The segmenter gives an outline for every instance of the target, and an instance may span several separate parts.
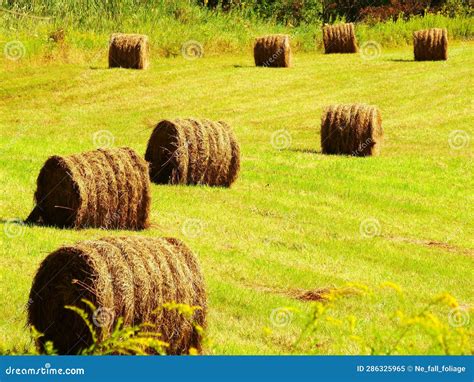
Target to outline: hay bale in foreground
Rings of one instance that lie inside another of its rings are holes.
[[[379,154],[383,138],[382,120],[381,115],[377,107],[373,106],[358,104],[351,105],[333,105],[328,107],[323,114],[321,125],[321,141],[322,153],[327,154],[343,154],[357,156],[374,156]]]
[[[137,230],[146,228],[148,224],[151,194],[148,165],[133,149],[125,148],[104,149],[68,156],[52,156],[45,163],[38,176],[35,196],[36,206],[27,221],[62,227],[70,227],[74,228],[91,227],[129,229]]]
[[[136,69],[147,69],[149,64],[149,55],[148,38],[146,35],[132,34],[125,34],[117,33],[111,35],[109,50],[109,68],[114,68],[118,67]]]
[[[414,53],[415,61],[426,61],[447,60],[448,56],[448,36],[447,29],[433,28],[432,29],[422,30],[414,32],[413,39],[414,37]]]
[[[229,187],[237,178],[240,168],[240,147],[234,134],[229,125],[222,121],[214,122],[208,120],[182,119],[163,120],[157,124],[149,140],[145,155],[145,159],[150,163],[150,177],[152,181],[161,184],[204,184],[212,186],[220,186]]]
[[[326,54],[337,53],[357,53],[358,49],[356,40],[354,24],[350,23],[346,24],[342,23],[343,24],[331,25],[325,25],[323,28],[323,40]]]
[[[254,58],[256,66],[273,67],[291,67],[291,53],[290,40],[288,35],[278,34],[276,35],[272,35],[260,37],[255,40],[254,47]]]
[[[65,305],[74,305],[90,311],[80,300],[85,299],[93,303],[97,309],[89,321],[94,325],[99,341],[109,337],[119,318],[123,318],[125,326],[136,326],[142,323],[150,323],[156,326],[149,329],[161,335],[160,339],[168,343],[167,354],[188,354],[191,347],[201,351],[201,336],[195,325],[205,327],[207,302],[203,277],[196,257],[184,243],[174,238],[135,237],[107,237],[97,240],[80,242],[74,245],[62,247],[47,256],[40,266],[33,281],[28,308],[28,323],[45,335],[38,340],[37,346],[43,352],[46,341],[52,341],[59,354],[76,354],[91,344],[92,338],[82,319],[75,313],[64,308]],[[163,304],[169,302],[180,303],[200,307],[191,318],[187,318],[175,310],[161,309]]]

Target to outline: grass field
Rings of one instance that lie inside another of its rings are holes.
[[[60,245],[110,235],[139,234],[134,232],[87,229],[78,231],[13,224],[11,218],[25,219],[33,206],[33,194],[38,171],[49,156],[75,153],[96,148],[99,143],[117,146],[129,146],[143,153],[154,123],[161,119],[190,116],[229,121],[242,146],[242,175],[231,189],[152,185],[152,228],[141,233],[148,236],[175,236],[183,239],[198,254],[206,279],[210,303],[208,334],[212,342],[207,351],[219,354],[343,353],[352,354],[368,352],[345,339],[342,331],[328,321],[321,324],[321,336],[316,345],[305,342],[293,345],[303,327],[310,304],[292,298],[295,291],[341,286],[348,282],[363,283],[376,290],[381,282],[390,281],[403,288],[406,314],[419,312],[437,294],[448,291],[464,306],[473,307],[472,278],[474,248],[472,146],[474,115],[472,95],[474,76],[474,43],[453,42],[448,62],[413,62],[411,48],[385,50],[373,61],[357,55],[296,54],[292,69],[254,68],[252,54],[206,57],[192,61],[181,58],[153,59],[150,71],[106,70],[105,52],[85,63],[5,61],[0,76],[0,126],[1,242],[0,265],[0,343],[4,348],[31,349],[24,310],[33,276],[41,260]],[[364,158],[320,155],[319,127],[322,110],[328,104],[361,102],[377,105],[382,112],[385,141],[380,157]],[[391,339],[388,312],[398,310],[399,299],[385,292],[380,299],[367,301],[351,295],[339,301],[334,316],[341,320],[350,315],[357,317],[356,335],[363,338]],[[436,353],[421,330],[414,330],[404,341],[399,353]],[[271,318],[273,310],[287,307],[298,309],[284,325],[275,325]],[[435,310],[446,322],[449,310]]]

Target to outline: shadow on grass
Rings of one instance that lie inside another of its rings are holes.
[[[289,148],[288,151],[301,153],[312,154],[322,154],[321,150],[310,149],[298,148]]]
[[[1,218],[0,220],[0,224],[4,224],[14,222],[25,222],[21,219],[17,218],[11,218],[7,219],[5,218]]]
[[[415,62],[415,60],[413,59],[389,59],[386,61],[395,62]]]
[[[45,226],[42,224],[31,221],[27,220],[29,219],[16,218],[0,218],[0,224],[15,224],[25,226]]]

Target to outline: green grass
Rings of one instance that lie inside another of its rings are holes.
[[[456,42],[451,45],[448,62],[413,62],[411,48],[384,50],[376,60],[365,60],[358,55],[296,54],[292,69],[254,68],[251,54],[232,54],[187,61],[180,57],[164,59],[154,57],[150,71],[106,70],[105,51],[87,62],[58,59],[60,52],[51,60],[35,59],[4,62],[4,70],[0,71],[0,182],[1,186],[0,227],[0,343],[7,347],[30,347],[23,306],[27,301],[33,275],[44,256],[63,244],[110,235],[138,234],[122,231],[68,230],[40,227],[14,227],[4,222],[12,218],[25,218],[31,210],[37,173],[49,155],[64,155],[94,149],[93,134],[102,129],[113,133],[115,146],[130,146],[144,154],[152,124],[161,119],[190,116],[227,120],[233,127],[242,147],[242,169],[239,179],[231,189],[153,185],[152,228],[139,234],[150,236],[175,236],[183,239],[198,255],[205,275],[209,296],[209,333],[216,354],[271,354],[315,351],[308,346],[292,347],[304,323],[301,314],[295,313],[292,323],[282,328],[273,327],[270,318],[273,309],[290,306],[305,311],[309,306],[290,297],[287,292],[343,285],[347,282],[362,282],[374,288],[384,281],[396,282],[405,290],[408,313],[418,312],[433,296],[446,290],[464,304],[472,307],[473,231],[473,210],[472,141],[457,150],[450,146],[449,137],[453,130],[462,130],[472,139],[474,122],[472,98],[474,57],[474,44]],[[322,110],[327,104],[361,102],[378,105],[382,113],[386,140],[380,157],[362,158],[320,155],[319,127]],[[356,315],[359,336],[388,335],[386,321],[379,312],[397,309],[396,300],[388,298],[381,304],[363,304],[351,297],[341,300],[338,316]],[[326,339],[317,350],[321,353],[358,353],[360,349],[340,344],[339,332],[324,328]],[[417,331],[407,341],[403,353],[427,353],[426,339]],[[361,221],[371,218],[381,223],[379,235],[365,239],[360,232]],[[272,134],[283,128],[292,139],[289,147],[278,151],[272,144]],[[196,218],[203,229],[197,236],[186,236],[182,229]],[[20,228],[18,236],[10,237],[5,234],[9,228]],[[264,333],[264,327],[272,328],[273,334]]]

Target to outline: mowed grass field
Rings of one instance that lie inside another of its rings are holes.
[[[207,284],[209,300],[208,335],[211,341],[206,352],[217,354],[358,353],[366,351],[346,340],[331,323],[321,324],[322,341],[295,345],[310,304],[291,297],[297,291],[341,286],[349,282],[363,283],[376,290],[386,280],[398,284],[404,292],[404,305],[409,315],[420,311],[437,293],[450,292],[463,306],[472,306],[473,242],[473,127],[474,43],[452,43],[448,62],[414,62],[411,47],[383,51],[380,57],[369,61],[358,55],[296,54],[291,69],[255,68],[252,55],[202,57],[196,60],[152,58],[151,68],[146,71],[107,69],[105,50],[84,64],[32,61],[4,62],[0,77],[0,183],[1,187],[0,320],[0,342],[4,348],[31,349],[24,308],[36,269],[45,256],[63,244],[110,235],[174,236],[183,239],[199,257]],[[36,177],[45,160],[53,154],[64,155],[95,149],[99,145],[130,146],[143,155],[154,124],[163,118],[193,117],[227,121],[233,127],[241,144],[242,162],[240,177],[231,189],[152,185],[152,227],[142,232],[110,231],[94,229],[74,230],[15,225],[9,219],[25,219],[32,208]],[[320,119],[325,105],[356,102],[378,105],[382,113],[385,140],[380,157],[366,158],[321,155],[320,150]],[[350,295],[339,302],[336,317],[356,316],[356,334],[363,338],[391,336],[387,317],[381,313],[397,310],[398,299],[390,295],[369,303]],[[411,334],[405,343],[403,353],[426,353],[431,351],[421,330]],[[272,311],[285,307],[296,308],[288,322],[280,326],[271,321]]]

